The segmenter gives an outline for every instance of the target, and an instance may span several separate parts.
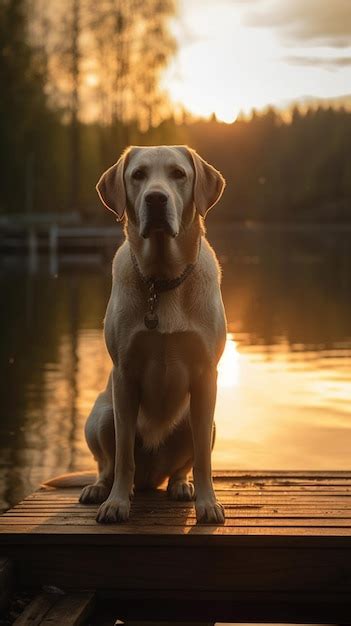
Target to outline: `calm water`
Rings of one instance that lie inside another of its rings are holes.
[[[224,267],[223,293],[229,327],[227,346],[220,367],[218,400],[216,409],[217,439],[214,455],[214,468],[259,469],[351,469],[351,266],[350,233],[257,231],[248,229],[218,230],[209,234]],[[102,323],[110,288],[110,268],[99,263],[62,264],[56,277],[49,275],[49,263],[43,258],[37,273],[29,274],[26,261],[1,259],[0,264],[1,309],[0,496],[0,508],[4,509],[32,491],[41,481],[63,472],[90,468],[94,465],[83,438],[84,421],[97,394],[104,386],[111,365],[102,338]]]

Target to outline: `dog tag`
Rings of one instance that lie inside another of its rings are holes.
[[[150,330],[157,328],[159,320],[158,319],[158,315],[155,313],[147,313],[144,318],[144,322],[146,327]]]

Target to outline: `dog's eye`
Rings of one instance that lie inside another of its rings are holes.
[[[132,178],[136,180],[141,180],[145,178],[146,177],[146,173],[145,170],[141,169],[136,169],[132,174]]]
[[[174,168],[176,169],[173,169],[171,174],[174,179],[181,179],[185,177],[185,172],[182,170],[178,168]]]

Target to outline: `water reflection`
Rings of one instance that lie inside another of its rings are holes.
[[[300,352],[300,360],[290,358],[289,353],[278,352],[278,359],[264,357],[258,348],[247,351],[239,345],[239,368],[238,379],[234,369],[233,387],[220,388],[217,404],[217,427],[218,437],[214,455],[214,466],[225,468],[230,467],[265,469],[350,469],[351,418],[350,399],[351,367],[336,357],[332,363],[322,355],[305,363]]]
[[[227,341],[218,368],[218,388],[231,388],[238,384],[239,376],[240,362],[239,364],[240,357],[234,337],[233,333],[227,333]]]
[[[226,232],[226,237],[213,234],[224,268],[223,293],[230,331],[219,371],[218,401],[216,410],[217,438],[213,464],[218,468],[299,469],[350,469],[351,420],[349,399],[351,390],[351,307],[350,252],[343,235],[306,238],[306,234],[290,236],[237,232],[234,237]],[[102,323],[110,288],[109,268],[99,267],[62,271],[56,279],[49,277],[43,258],[39,273],[31,276],[24,270],[2,264],[0,271],[0,286],[6,305],[0,311],[2,334],[1,348],[0,477],[0,507],[4,508],[17,501],[46,478],[65,471],[92,468],[92,460],[84,442],[83,429],[87,414],[97,394],[105,384],[110,364],[102,339]]]

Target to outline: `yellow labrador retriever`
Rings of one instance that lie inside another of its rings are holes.
[[[156,488],[167,479],[169,497],[178,500],[195,500],[197,522],[218,524],[224,522],[224,510],[214,494],[211,473],[211,453],[214,437],[213,419],[216,397],[217,365],[225,345],[226,323],[220,288],[220,271],[215,254],[204,236],[203,219],[208,211],[221,197],[225,184],[222,175],[187,146],[160,146],[156,147],[130,147],[111,168],[104,173],[97,184],[97,191],[104,205],[116,214],[118,220],[125,220],[125,240],[114,257],[112,289],[105,320],[105,340],[113,365],[106,390],[98,396],[86,425],[86,440],[98,464],[99,473],[95,483],[84,487],[80,499],[81,503],[101,503],[97,516],[97,522],[119,522],[128,520],[133,489]],[[187,477],[193,468],[194,487]]]

